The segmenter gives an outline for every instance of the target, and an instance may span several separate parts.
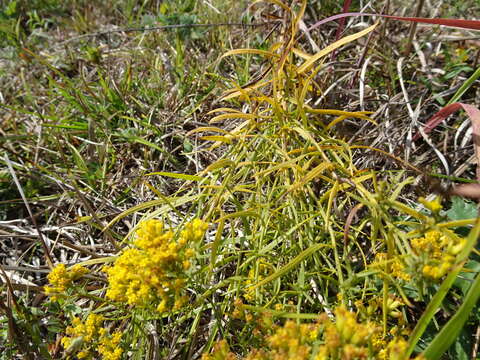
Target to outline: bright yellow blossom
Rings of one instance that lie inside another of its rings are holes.
[[[438,280],[445,276],[455,265],[456,257],[466,244],[466,239],[457,236],[455,233],[451,232],[444,234],[436,230],[432,230],[425,233],[423,237],[415,238],[411,240],[412,249],[415,256],[414,262],[414,266],[421,269],[423,277],[433,280]]]
[[[407,282],[411,280],[411,276],[406,272],[406,268],[401,259],[397,256],[387,260],[387,254],[380,252],[376,254],[374,263],[371,265],[380,269],[384,272],[394,277],[402,280]]]
[[[122,348],[118,347],[121,340],[122,334],[121,332],[114,332],[111,336],[105,335],[101,337],[98,347],[98,353],[102,356],[103,360],[119,360],[123,352]]]
[[[253,349],[244,357],[236,357],[230,350],[226,341],[222,340],[215,345],[212,353],[203,355],[201,360],[225,360],[229,359],[258,360],[305,360],[309,359],[320,360],[347,360],[366,359],[407,360],[404,355],[407,342],[401,337],[390,334],[383,336],[380,324],[372,322],[363,323],[357,320],[356,314],[347,310],[343,305],[334,310],[335,318],[331,319],[325,314],[319,315],[319,322],[308,324],[298,324],[293,321],[288,321],[282,326],[270,326],[271,335],[264,337],[263,341],[264,345],[257,349]],[[239,299],[235,304],[237,308],[242,304]],[[422,356],[414,358],[414,360],[423,360]],[[399,306],[392,301],[391,306]],[[322,345],[318,346],[317,338]]]
[[[119,345],[122,337],[122,333],[117,331],[110,335],[107,329],[101,326],[104,320],[103,316],[91,313],[84,322],[75,317],[72,321],[72,326],[67,327],[66,334],[69,335],[62,338],[61,342],[67,353],[77,352],[76,356],[80,359],[94,357],[95,353],[101,354],[101,360],[120,360],[123,350]]]
[[[230,351],[228,344],[225,340],[219,340],[215,345],[212,354],[210,354],[204,353],[201,358],[201,360],[235,360],[236,356],[232,353]]]
[[[186,272],[191,266],[191,259],[195,254],[195,250],[191,247],[204,236],[208,225],[199,219],[195,219],[184,227],[177,240],[173,231],[165,229],[164,224],[158,220],[149,220],[141,223],[137,232],[137,237],[134,242],[134,248],[127,249],[116,259],[114,266],[103,268],[108,275],[109,286],[106,295],[110,299],[141,307],[153,306],[159,312],[164,312],[170,309],[176,310],[181,308],[188,300],[183,294],[186,281],[188,276]]]
[[[72,284],[76,280],[77,280],[89,272],[86,268],[78,264],[75,265],[68,270],[64,263],[60,263],[46,276],[49,282],[49,286],[45,286],[44,290],[46,294],[52,296],[52,300],[55,300],[57,294],[65,292]]]
[[[265,337],[266,345],[266,349],[254,349],[243,359],[248,360],[305,360],[309,359],[312,352],[312,343],[317,337],[319,324],[297,324],[293,321],[287,321],[284,326],[280,326],[276,327],[272,335]],[[204,354],[201,360],[223,360],[238,359],[229,349],[228,345],[225,340],[221,340],[214,347],[212,354]]]

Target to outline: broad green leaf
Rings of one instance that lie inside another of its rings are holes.
[[[477,206],[472,202],[460,197],[456,196],[452,198],[452,204],[450,209],[446,211],[446,214],[449,219],[455,221],[460,220],[471,219],[477,217],[478,213]]]
[[[433,360],[441,359],[442,356],[454,342],[460,333],[469,317],[472,310],[476,305],[480,297],[480,274],[477,274],[476,278],[459,309],[455,313],[452,317],[436,336],[423,353],[426,359]]]
[[[424,332],[434,315],[440,307],[444,299],[463,267],[464,262],[468,257],[477,242],[480,232],[480,222],[478,219],[475,226],[470,232],[468,236],[466,245],[457,258],[458,263],[449,273],[430,302],[419,320],[410,336],[408,348],[406,354],[407,359],[411,355],[418,341]],[[457,314],[460,313],[457,317],[452,318],[453,321],[450,330],[455,331],[465,315],[465,312],[470,312],[470,301],[475,300],[475,304],[480,294],[480,276],[477,275],[477,278],[465,300]],[[432,354],[438,354],[441,350],[441,345],[436,342],[433,346]],[[447,339],[447,335],[442,335],[444,343]],[[438,357],[431,357],[431,359],[438,359]],[[455,339],[452,335],[453,341]]]

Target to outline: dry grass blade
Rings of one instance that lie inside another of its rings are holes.
[[[450,115],[454,112],[463,109],[467,114],[472,124],[473,132],[474,149],[477,161],[477,168],[476,172],[478,181],[480,181],[480,110],[474,106],[457,102],[444,107],[434,115],[427,122],[422,130],[425,134],[431,131]],[[480,199],[480,189],[478,184],[465,184],[456,186],[453,191],[454,194]],[[420,132],[414,136],[413,140],[417,140],[420,136]]]
[[[37,231],[37,235],[40,241],[41,246],[43,247],[44,253],[45,258],[47,263],[50,268],[53,268],[53,260],[50,254],[50,250],[43,236],[43,234],[32,212],[21,185],[17,177],[10,161],[6,153],[4,157],[5,162],[14,181],[30,216],[30,218]]]
[[[480,30],[480,21],[476,20],[447,19],[439,19],[415,17],[405,17],[388,15],[357,12],[352,12],[350,13],[344,13],[331,16],[316,23],[309,28],[310,31],[317,28],[322,25],[331,21],[347,17],[374,16],[382,17],[396,20],[429,24],[440,25],[451,27],[455,27],[476,30]]]
[[[347,218],[345,222],[344,233],[344,243],[348,245],[348,238],[351,225],[355,218],[358,211],[365,205],[361,203],[356,205],[349,211]]]

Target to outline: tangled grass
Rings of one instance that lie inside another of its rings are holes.
[[[329,69],[335,56],[347,63],[347,56],[333,53],[363,40],[366,55],[372,36],[383,31],[379,22],[352,31],[311,54],[307,48],[317,46],[304,22],[312,18],[307,0],[288,2],[273,0],[253,3],[251,11],[278,19],[268,36],[261,42],[225,52],[214,65],[218,73],[230,67],[246,70],[218,98],[229,105],[203,110],[210,121],[183,127],[180,141],[174,133],[164,134],[143,109],[151,101],[152,89],[132,80],[133,67],[127,66],[121,84],[105,79],[99,66],[98,81],[104,92],[96,95],[88,85],[81,91],[61,70],[31,50],[25,53],[49,69],[49,98],[58,93],[85,115],[86,121],[64,121],[49,114],[50,127],[71,130],[67,144],[51,135],[59,151],[49,156],[62,158],[67,165],[62,171],[69,180],[68,193],[76,194],[89,214],[78,214],[75,224],[89,223],[104,247],[68,243],[68,247],[87,256],[71,266],[60,260],[48,271],[48,284],[37,289],[48,325],[46,337],[31,307],[24,304],[6,272],[2,268],[8,300],[0,302],[8,328],[8,354],[30,358],[145,359],[173,358],[232,359],[439,359],[447,351],[460,354],[458,347],[471,346],[463,352],[475,357],[479,339],[462,339],[462,328],[478,328],[478,299],[480,291],[478,239],[480,228],[475,205],[446,192],[422,198],[411,194],[418,176],[429,175],[406,159],[365,139],[384,125],[377,111],[366,111],[363,96],[357,105],[343,104],[341,98],[328,102],[328,93],[343,77]],[[131,181],[143,183],[156,199],[142,199],[123,210],[100,216],[85,190],[115,195],[115,205],[104,198],[102,206],[113,208],[124,201],[135,185],[110,190],[107,175],[122,156],[114,139],[127,139],[133,156],[145,165],[141,175]],[[168,45],[175,54],[175,71],[170,80],[178,98],[163,99],[163,107],[186,96],[189,78],[184,71],[187,60],[184,45],[188,34],[178,31]],[[164,21],[191,21],[185,15],[167,16],[167,11],[180,10],[168,2],[159,8]],[[160,191],[148,181],[157,175],[175,179]],[[40,165],[36,156],[35,169],[63,184],[59,174]],[[55,252],[56,242],[43,239],[46,264]],[[91,64],[102,60],[101,50],[88,47]],[[195,116],[209,92],[188,109],[188,116]],[[165,165],[162,169],[148,168],[159,154]],[[11,175],[21,170],[18,165],[5,157]],[[118,123],[111,134],[107,124],[96,124],[97,119]],[[171,138],[172,148],[156,144],[157,139]],[[198,71],[198,84],[213,74]],[[121,127],[122,121],[133,121],[135,128]],[[133,146],[140,144],[153,151],[144,153]],[[129,90],[143,88],[139,97]],[[362,137],[348,133],[352,126]],[[102,103],[101,112],[89,111]],[[256,76],[249,77],[250,68],[255,68]],[[182,156],[174,154],[182,147]],[[188,0],[183,11],[188,13]],[[360,88],[365,91],[362,77]]]

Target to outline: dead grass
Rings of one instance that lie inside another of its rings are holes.
[[[233,79],[244,85],[265,70],[254,57],[218,59],[228,49],[250,47],[266,47],[277,28],[274,23],[261,27],[228,26],[160,31],[117,31],[126,28],[157,25],[155,17],[161,12],[162,1],[147,1],[144,7],[132,1],[106,2],[48,2],[51,6],[29,6],[27,1],[19,1],[18,14],[0,18],[0,24],[8,29],[9,39],[0,43],[0,263],[4,271],[2,290],[6,292],[5,276],[9,278],[16,295],[27,308],[42,308],[44,319],[56,310],[42,307],[45,300],[40,288],[46,281],[47,266],[36,223],[54,261],[72,264],[113,254],[141,214],[136,214],[123,218],[107,231],[101,231],[115,216],[137,205],[172,194],[184,185],[184,181],[145,174],[158,171],[191,174],[199,173],[223,154],[225,146],[210,152],[197,135],[187,135],[194,128],[209,125],[209,111],[220,105],[217,100]],[[431,134],[432,144],[422,143],[414,144],[411,140],[418,127],[446,102],[479,64],[478,32],[419,25],[411,53],[402,54],[408,24],[384,20],[369,40],[365,38],[341,50],[333,61],[314,78],[320,90],[310,106],[351,111],[374,111],[372,117],[379,125],[349,119],[333,129],[339,139],[351,144],[366,144],[376,147],[407,161],[424,172],[411,174],[419,178],[418,192],[427,195],[437,190],[423,176],[446,175],[440,186],[446,189],[455,178],[473,179],[475,169],[468,119],[461,114],[451,118],[444,127]],[[187,21],[182,15],[189,15],[194,23],[241,22],[247,2],[205,1],[196,2],[192,11],[184,11],[189,1],[167,2],[178,18],[164,14],[164,21]],[[421,14],[426,17],[461,17],[480,14],[477,3],[427,1]],[[406,169],[400,162],[363,150],[355,150],[354,166],[373,169],[380,174]],[[310,33],[311,41],[303,37],[303,50],[310,53],[333,42],[337,24],[329,23]],[[379,12],[389,3],[388,13],[412,16],[411,2],[403,1],[361,2],[367,12]],[[308,8],[304,21],[307,26],[339,9],[335,2],[327,1],[324,8],[314,5]],[[480,106],[478,80],[462,97],[463,102]],[[366,26],[359,17],[346,20],[346,31],[362,30]],[[29,215],[26,206],[7,166],[10,161],[33,216]],[[49,344],[55,343],[55,333],[42,323],[38,328]],[[275,13],[254,13],[253,22],[275,21]],[[178,207],[173,222],[192,210],[185,205]],[[238,124],[226,121],[216,125],[228,131]],[[408,202],[417,198],[414,192],[403,195]],[[174,345],[169,356],[180,356]],[[13,24],[19,19],[17,34]],[[233,100],[229,107],[240,105]],[[358,2],[353,10],[360,11]]]

